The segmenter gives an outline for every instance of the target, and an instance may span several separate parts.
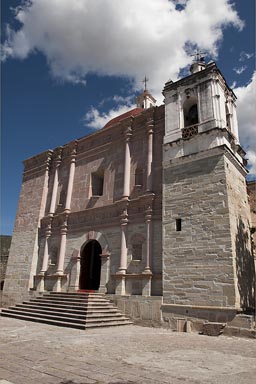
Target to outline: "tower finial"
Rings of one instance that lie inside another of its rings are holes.
[[[149,108],[150,108],[156,105],[156,101],[149,91],[147,89],[147,83],[149,80],[145,74],[144,80],[143,78],[142,83],[144,83],[144,89],[142,93],[138,96],[136,97],[137,107],[146,109]]]
[[[197,48],[194,54],[189,55],[192,56],[194,56],[193,62],[197,63],[204,62],[204,58],[205,57],[201,56],[206,54],[206,52],[203,52],[201,51]]]
[[[149,80],[146,76],[145,74],[145,77],[142,81],[143,84],[144,82],[144,91],[148,90],[147,89],[147,83]]]

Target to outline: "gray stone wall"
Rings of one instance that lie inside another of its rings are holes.
[[[253,242],[253,249],[255,264],[256,266],[256,180],[252,181],[248,181],[247,183],[247,187],[249,202],[250,206],[251,218],[251,234]]]
[[[207,154],[198,154],[170,161],[170,165],[164,169],[163,201],[163,289],[164,303],[168,304],[206,306],[233,307],[237,305],[235,287],[236,283],[234,275],[234,256],[232,250],[232,235],[230,225],[230,217],[225,163],[224,148],[209,150]],[[176,231],[176,219],[181,219],[181,231]]]
[[[0,235],[0,253],[1,251],[0,258],[0,290],[4,289],[3,288],[5,277],[8,259],[11,242],[12,237],[7,235]]]
[[[225,166],[227,182],[228,202],[231,232],[232,247],[234,258],[235,280],[237,281],[236,290],[237,305],[245,311],[253,311],[255,307],[255,268],[252,247],[250,230],[252,225],[250,213],[250,207],[248,200],[247,190],[244,170],[240,168],[236,162],[232,161],[232,156],[225,156]]]
[[[50,153],[46,152],[37,156],[33,161],[29,160],[25,161],[25,169],[23,179],[22,187],[10,250],[3,293],[2,302],[3,306],[9,305],[21,301],[29,295],[29,289],[33,287],[33,277],[36,272],[38,253],[38,231],[40,220],[44,213],[48,182],[47,169],[47,160]],[[38,162],[37,167],[34,167],[36,162]]]

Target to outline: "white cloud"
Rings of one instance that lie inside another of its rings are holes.
[[[188,64],[192,60],[185,50],[188,43],[193,46],[197,45],[212,55],[217,55],[217,46],[222,37],[222,29],[229,24],[241,29],[243,24],[234,8],[228,0],[207,1],[203,0],[182,0],[178,1],[158,0],[55,0],[28,0],[16,12],[16,18],[21,24],[21,29],[14,31],[7,27],[7,38],[3,46],[3,58],[14,57],[24,59],[33,51],[38,50],[46,56],[52,75],[76,83],[80,82],[85,83],[87,74],[91,72],[103,75],[109,75],[126,76],[134,80],[134,89],[141,88],[141,79],[147,74],[150,78],[149,88],[156,95],[160,95],[163,85],[168,78],[176,79],[180,69]],[[175,8],[177,4],[182,5],[182,12]]]
[[[243,61],[251,59],[254,55],[253,53],[248,53],[244,51],[243,50],[240,54],[239,61]]]
[[[237,83],[238,82],[234,81],[233,82],[230,86],[231,89],[234,89],[236,87]]]
[[[83,119],[86,124],[87,125],[95,129],[99,129],[103,127],[112,119],[122,114],[127,112],[133,108],[135,108],[135,105],[129,104],[125,104],[127,105],[121,105],[116,108],[109,110],[108,113],[102,113],[97,109],[93,107],[87,112]]]
[[[13,31],[10,26],[6,26],[6,39],[2,47],[2,57],[5,61],[10,57],[24,59],[34,52],[39,51],[45,55],[52,75],[70,82],[86,84],[86,74],[91,73],[102,75],[124,76],[133,80],[134,90],[141,89],[141,81],[145,74],[150,78],[149,88],[160,104],[163,99],[161,92],[164,84],[168,79],[176,80],[180,70],[191,62],[190,52],[187,52],[187,47],[195,48],[196,45],[214,57],[218,52],[218,45],[222,37],[222,29],[231,24],[239,30],[243,28],[243,24],[230,0],[216,0],[212,1],[198,0],[76,0],[30,0],[22,3],[23,5],[16,9],[15,18],[20,22],[21,28]],[[252,138],[255,134],[253,124],[256,120],[252,99],[252,82],[246,87],[237,89],[241,142],[247,149],[253,171],[256,166]],[[83,117],[91,127],[100,128],[109,120],[133,107],[131,99],[122,100],[117,97],[115,101],[121,103],[119,107],[111,109],[106,115],[93,108]],[[239,57],[246,59],[250,59],[246,52]]]
[[[242,145],[247,153],[247,157],[249,161],[248,165],[249,165],[251,177],[252,176],[256,177],[256,118],[255,99],[256,101],[256,71],[248,85],[234,89],[234,91],[237,96],[237,108],[240,140]]]
[[[232,69],[239,75],[243,73],[247,68],[247,66],[245,65],[243,66],[242,66],[238,68],[236,67]]]

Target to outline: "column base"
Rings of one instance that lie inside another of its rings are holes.
[[[119,277],[116,281],[116,285],[115,294],[120,295],[124,295],[126,294],[125,279],[125,275],[123,274],[118,273],[116,274],[120,276]]]
[[[62,271],[56,271],[55,275],[59,276],[63,276],[64,274],[64,272]]]
[[[145,271],[141,274],[145,275],[142,278],[142,296],[151,296],[151,287],[152,273],[150,272]]]
[[[126,269],[119,269],[116,273],[116,275],[125,275],[126,273]]]
[[[44,274],[42,275],[40,274],[38,278],[39,278],[39,282],[37,286],[37,289],[36,290],[41,293],[42,292],[46,291],[45,290],[45,287]]]
[[[59,277],[61,276],[57,277],[57,279],[54,289],[55,287],[54,291],[57,292],[61,292],[61,277]]]
[[[107,290],[105,285],[103,285],[99,287],[98,292],[103,294],[107,293]]]
[[[152,277],[152,270],[151,272],[150,268],[145,268],[143,272],[141,273],[144,275],[148,275]]]

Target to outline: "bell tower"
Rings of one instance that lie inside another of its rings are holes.
[[[250,217],[245,178],[247,172],[244,165],[245,153],[239,143],[236,109],[236,97],[213,60],[207,64],[200,57],[191,67],[191,75],[174,82],[170,81],[166,83],[163,92],[165,99],[165,130],[163,152],[163,265],[164,272],[163,285],[163,316],[167,317],[176,314],[209,319],[213,321],[228,321],[237,311],[246,310],[253,307],[255,271],[250,241]]]
[[[240,162],[242,162],[241,149],[239,144],[237,119],[236,110],[236,96],[226,82],[223,76],[213,61],[206,65],[204,62],[194,63],[191,66],[191,75],[180,80],[174,83],[171,81],[165,84],[163,93],[165,97],[165,143],[174,142],[179,139],[186,139],[194,137],[198,145],[198,151],[223,145],[227,145],[234,153]],[[190,151],[191,143],[188,146],[184,141],[183,146],[184,153]],[[191,148],[192,154],[195,149]],[[207,136],[203,134],[207,132]]]

